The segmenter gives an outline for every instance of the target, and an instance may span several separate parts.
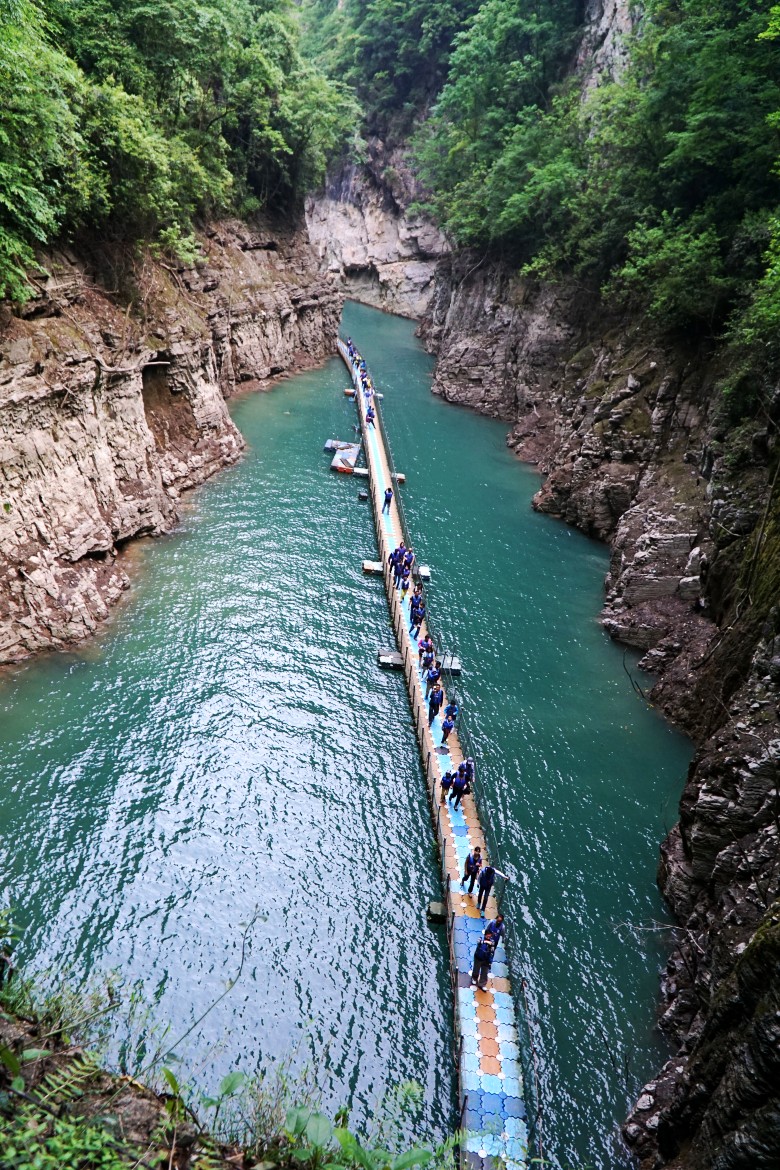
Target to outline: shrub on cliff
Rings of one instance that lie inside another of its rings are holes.
[[[530,271],[549,277],[568,272],[595,281],[646,306],[665,327],[715,329],[772,258],[761,259],[767,224],[780,199],[780,180],[774,165],[778,149],[777,121],[771,116],[780,106],[775,46],[760,34],[767,28],[768,6],[733,0],[649,0],[628,47],[628,65],[614,80],[602,79],[584,100],[569,55],[579,16],[578,6],[526,0],[486,0],[451,54],[449,76],[416,148],[423,174],[433,193],[430,209],[461,243],[499,251]]]
[[[0,11],[0,295],[24,300],[27,290],[26,271],[34,265],[34,248],[88,229],[114,238],[160,240],[171,247],[188,236],[194,217],[219,211],[268,209],[289,212],[297,207],[306,191],[323,177],[327,161],[352,131],[357,111],[346,90],[306,63],[298,51],[298,27],[281,0],[259,7],[250,0],[154,0],[50,0],[42,8],[32,0],[17,0]]]

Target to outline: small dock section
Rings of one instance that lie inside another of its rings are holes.
[[[459,1126],[466,1132],[461,1148],[461,1165],[472,1170],[493,1170],[502,1163],[506,1170],[528,1170],[528,1134],[519,1031],[503,937],[497,947],[485,990],[478,989],[471,980],[475,949],[486,925],[500,910],[493,891],[482,916],[477,906],[477,890],[471,896],[460,887],[466,859],[476,846],[497,865],[479,820],[475,792],[462,798],[459,808],[441,798],[441,779],[446,770],[454,770],[464,760],[464,745],[458,733],[462,718],[459,714],[455,728],[444,741],[440,713],[430,723],[425,684],[419,664],[417,642],[410,632],[410,606],[397,589],[389,560],[391,551],[409,538],[379,401],[375,386],[368,396],[361,386],[360,354],[353,359],[341,340],[337,344],[353,382],[368,472],[368,489],[376,523],[379,561],[364,563],[364,572],[382,572],[397,643],[396,651],[381,649],[380,666],[403,670],[426,776],[431,813],[441,856],[451,966],[460,1111]],[[440,653],[445,691],[461,664]],[[392,486],[394,494],[389,506],[385,507],[385,490]],[[432,632],[424,620],[419,637]],[[479,778],[479,760],[474,763]]]

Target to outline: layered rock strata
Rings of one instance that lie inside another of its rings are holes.
[[[97,276],[98,263],[108,274],[111,257],[100,256],[93,266],[64,253],[50,257],[37,285],[38,293],[16,317],[6,308],[0,338],[0,662],[16,662],[38,650],[68,646],[93,633],[129,582],[119,552],[134,537],[166,533],[177,523],[180,494],[239,458],[244,443],[227,413],[226,399],[239,386],[260,387],[276,376],[320,361],[332,349],[342,298],[300,234],[231,222],[212,225],[202,237],[202,259],[191,269],[148,258],[121,274],[128,286],[122,298]]]
[[[508,445],[546,475],[533,505],[611,545],[603,623],[613,637],[643,652],[640,664],[657,678],[649,698],[690,734],[698,746],[681,801],[681,819],[664,844],[658,881],[681,926],[663,981],[664,1008],[660,1023],[678,1052],[641,1094],[623,1133],[647,1170],[743,1170],[780,1166],[780,909],[779,788],[780,737],[780,515],[777,487],[779,395],[755,421],[731,425],[718,386],[719,370],[714,355],[670,349],[634,322],[609,318],[595,296],[574,288],[537,287],[478,257],[464,255],[444,261],[421,335],[438,358],[433,392],[508,422]]]
[[[432,295],[437,261],[450,250],[444,235],[425,217],[408,210],[422,194],[405,160],[404,150],[390,148],[376,138],[369,143],[369,157],[365,163],[345,166],[332,177],[323,194],[307,200],[306,215],[309,237],[326,269],[341,281],[345,294],[352,299],[407,317],[418,318],[426,311]]]

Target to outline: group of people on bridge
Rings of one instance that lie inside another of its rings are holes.
[[[418,640],[418,662],[422,681],[426,684],[425,695],[428,705],[428,726],[432,727],[443,706],[442,739],[444,745],[455,728],[460,708],[453,697],[445,706],[445,695],[442,685],[442,662],[437,659],[433,641],[429,634],[419,637],[427,613],[422,583],[418,580],[414,585],[410,603],[410,635]],[[506,877],[486,856],[483,860],[481,846],[475,846],[466,859],[461,888],[464,892],[468,881],[468,894],[472,896],[477,885],[477,905],[483,918],[497,876]],[[494,919],[488,922],[475,949],[471,980],[481,989],[485,988],[495,952],[505,933],[504,917],[499,912]],[[470,757],[444,772],[441,781],[441,803],[448,801],[457,809],[463,797],[471,792],[475,774],[474,760]],[[402,542],[389,555],[389,564],[393,574],[394,586],[405,600],[411,585],[416,554]],[[374,426],[375,413],[372,403],[374,388],[366,364],[349,337],[347,349],[351,364],[357,375],[366,401],[366,423]],[[385,488],[382,513],[389,513],[393,498],[393,487]]]

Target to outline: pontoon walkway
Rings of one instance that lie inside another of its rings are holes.
[[[461,893],[460,882],[467,854],[479,844],[485,857],[488,853],[473,794],[463,798],[460,809],[440,802],[440,782],[443,772],[457,766],[464,756],[455,730],[443,744],[440,715],[429,729],[424,683],[418,663],[418,646],[409,633],[409,600],[402,602],[394,583],[388,557],[406,536],[398,503],[398,484],[393,480],[376,393],[371,399],[378,427],[366,423],[367,400],[361,388],[358,366],[350,358],[346,344],[339,340],[338,347],[352,377],[369,472],[369,495],[373,509],[386,590],[426,774],[430,803],[442,859],[455,1012],[455,1032],[459,1085],[460,1123],[467,1135],[461,1150],[461,1163],[476,1170],[492,1170],[498,1157],[509,1170],[525,1170],[528,1164],[528,1137],[517,1018],[503,942],[498,946],[486,991],[477,990],[470,982],[474,951],[485,923],[497,913],[497,905],[492,894],[483,920],[473,897]],[[395,493],[389,511],[383,514],[384,491],[390,485]]]

